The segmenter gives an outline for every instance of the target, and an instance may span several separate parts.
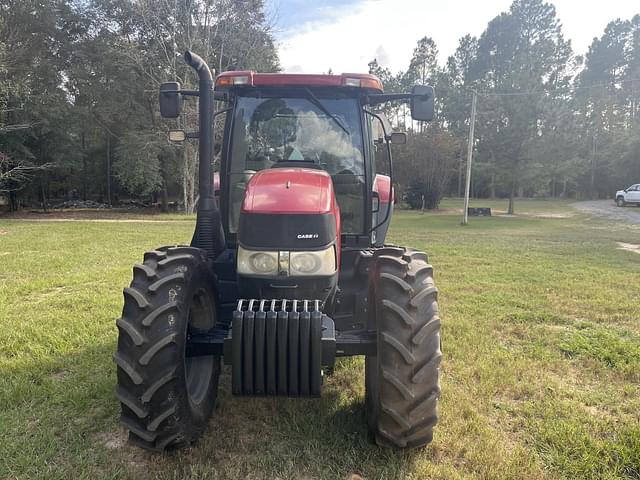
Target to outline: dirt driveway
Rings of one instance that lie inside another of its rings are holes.
[[[595,201],[584,201],[571,204],[571,206],[580,211],[599,217],[607,218],[612,220],[621,221],[634,224],[640,224],[640,207],[633,206],[619,207],[616,206],[613,200],[599,200]]]

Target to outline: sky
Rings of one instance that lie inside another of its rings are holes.
[[[275,30],[281,64],[285,72],[324,73],[331,69],[334,73],[367,72],[369,61],[376,58],[380,64],[395,73],[406,69],[417,41],[424,36],[431,36],[438,46],[440,63],[444,64],[448,56],[454,53],[460,38],[468,33],[479,37],[490,20],[509,8],[512,0],[342,0],[267,0],[267,8]],[[571,40],[575,54],[585,54],[594,37],[601,36],[608,22],[617,18],[628,19],[640,13],[640,0],[552,0],[562,25],[565,37]]]

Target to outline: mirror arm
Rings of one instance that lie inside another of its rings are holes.
[[[199,132],[185,132],[186,138],[189,139],[199,139]],[[213,117],[215,120],[215,117],[223,113],[227,113],[233,109],[230,107],[225,109],[224,109],[214,112]]]
[[[199,90],[163,90],[162,94],[163,93],[177,93],[182,95],[187,96],[199,97]],[[214,91],[214,100],[219,101],[228,101],[226,93],[220,92],[218,91]]]
[[[163,95],[164,94],[171,94],[175,93],[176,94],[180,94],[186,96],[199,96],[199,91],[195,90],[162,90]]]
[[[415,95],[411,93],[392,93],[388,94],[370,94],[366,96],[365,100],[365,104],[370,105],[376,105],[392,101],[407,100],[411,100],[414,96],[421,97],[429,97],[426,95]]]
[[[392,94],[370,94],[366,96],[365,103],[369,105],[377,105],[388,102],[393,101],[402,100],[406,100],[411,99],[412,95],[411,93],[394,93]]]

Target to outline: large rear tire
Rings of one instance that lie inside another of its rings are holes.
[[[437,292],[433,280],[433,270],[425,254],[402,248],[386,247],[375,252],[375,267],[371,273],[370,296],[374,307],[377,333],[377,355],[367,356],[365,362],[365,378],[367,417],[370,431],[378,445],[404,449],[424,446],[432,441],[434,427],[437,422],[437,403],[440,395],[439,368],[442,355],[440,348],[440,321],[437,304]]]
[[[124,289],[124,305],[122,317],[117,322],[119,333],[117,352],[113,357],[117,367],[117,382],[116,395],[122,406],[121,422],[129,431],[129,441],[147,449],[161,451],[186,446],[196,440],[204,430],[216,401],[220,368],[220,357],[210,356],[187,358],[185,354],[187,336],[193,331],[207,331],[216,325],[216,307],[212,276],[207,261],[206,253],[200,249],[188,247],[164,247],[158,250],[145,253],[143,265],[134,265],[132,286]]]

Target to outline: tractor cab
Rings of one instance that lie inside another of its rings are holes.
[[[375,76],[362,74],[324,75],[265,74],[250,72],[226,72],[217,77],[216,90],[224,93],[232,113],[227,116],[222,158],[221,173],[228,181],[222,193],[223,211],[228,211],[226,226],[232,239],[238,232],[241,211],[247,184],[257,171],[275,168],[314,169],[323,170],[331,176],[333,187],[340,210],[341,232],[344,236],[366,236],[371,227],[371,193],[375,176],[374,148],[371,129],[373,117],[364,114],[367,95],[384,93],[381,82]]]
[[[219,97],[224,99],[228,110],[225,122],[220,169],[221,185],[220,203],[228,247],[236,249],[238,283],[243,295],[258,298],[317,298],[329,307],[336,294],[339,275],[352,272],[354,257],[340,255],[343,247],[367,248],[383,242],[390,215],[380,210],[380,196],[389,197],[390,192],[379,192],[380,188],[392,188],[390,183],[376,182],[375,139],[382,138],[382,143],[389,143],[390,125],[370,110],[371,99],[384,94],[382,84],[376,76],[366,74],[318,75],[284,74],[263,74],[250,71],[231,71],[218,76],[214,85]],[[382,135],[373,134],[382,129]]]

